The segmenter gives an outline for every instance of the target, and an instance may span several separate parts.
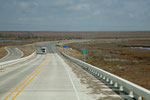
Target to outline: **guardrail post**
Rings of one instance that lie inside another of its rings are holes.
[[[92,70],[92,74],[94,75],[94,70]]]
[[[96,70],[96,77],[98,77],[98,72]]]
[[[110,80],[110,84],[113,85],[113,80]]]
[[[90,72],[90,68],[88,68],[89,73]]]
[[[103,78],[104,81],[106,79],[104,75]]]
[[[100,75],[98,72],[97,74],[98,78]]]
[[[109,78],[108,79],[107,77],[106,82],[109,82]]]
[[[98,75],[97,71],[95,71],[96,77]]]
[[[129,94],[129,96],[133,98],[134,97],[133,92],[134,91],[130,91]]]
[[[94,72],[94,76],[96,77],[97,76],[97,72],[95,70]]]
[[[101,74],[100,77],[101,78],[104,76]]]
[[[119,89],[121,91],[123,91],[123,86],[121,85]]]
[[[118,87],[118,83],[116,82],[115,81],[114,87],[118,88],[116,87]]]
[[[96,73],[94,69],[93,73],[94,77]]]
[[[138,96],[138,100],[143,100],[143,97],[140,96],[139,98]]]

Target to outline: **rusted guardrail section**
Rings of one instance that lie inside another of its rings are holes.
[[[0,69],[1,69],[9,65],[15,64],[21,62],[22,62],[31,58],[36,55],[36,51],[30,55],[26,57],[21,58],[13,60],[0,63]]]
[[[150,100],[150,91],[144,88],[133,83],[126,80],[115,75],[103,70],[92,65],[84,62],[75,58],[69,56],[62,52],[63,57],[64,56],[84,69],[90,73],[98,78],[100,78],[104,80],[108,83],[119,89],[120,91],[124,91],[126,93],[132,98],[136,99],[137,100]]]

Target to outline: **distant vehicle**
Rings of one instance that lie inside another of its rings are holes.
[[[42,53],[46,53],[46,47],[41,47],[41,49]]]

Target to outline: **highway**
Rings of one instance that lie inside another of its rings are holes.
[[[107,100],[123,100],[122,98],[110,89],[103,83],[92,76],[76,65],[68,61],[61,56],[57,51],[55,47],[55,43],[45,43],[39,45],[42,46],[47,46],[48,50],[48,54],[39,54],[34,58],[23,63],[21,63],[11,66],[0,71],[0,100],[102,100],[100,99]]]
[[[1,59],[0,58],[0,62],[3,62],[16,59],[19,58],[21,58],[23,56],[23,52],[22,51],[15,47],[5,47],[5,48],[8,53],[8,54]]]

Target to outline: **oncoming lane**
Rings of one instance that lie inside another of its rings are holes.
[[[15,47],[5,47],[5,48],[8,53],[7,55],[0,59],[0,62],[3,62],[13,60],[19,58],[20,58],[24,55],[22,51]]]

